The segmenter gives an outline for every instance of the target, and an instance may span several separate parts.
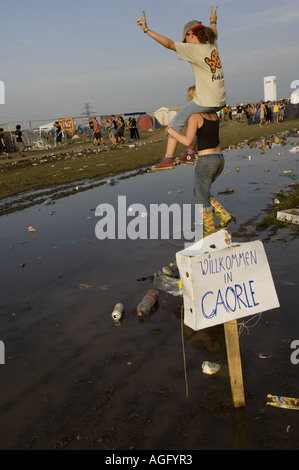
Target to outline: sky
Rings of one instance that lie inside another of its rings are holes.
[[[98,115],[144,112],[150,113],[164,106],[183,105],[186,100],[188,87],[194,84],[193,71],[187,62],[178,60],[176,53],[164,48],[143,32],[137,24],[137,20],[145,9],[149,28],[175,41],[181,41],[183,26],[194,18],[209,26],[210,7],[217,5],[205,0],[87,0],[53,0],[49,2],[39,0],[15,1],[1,3],[1,20],[0,79],[5,85],[5,103],[0,105],[0,122],[48,121],[82,115],[85,111],[85,104],[88,103],[92,114]],[[299,79],[299,43],[298,39],[299,5],[297,0],[218,0],[218,45],[225,78],[228,105],[264,99],[263,77],[276,75],[278,99],[289,98],[293,90],[291,86],[292,82]]]

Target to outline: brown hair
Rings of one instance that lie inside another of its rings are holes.
[[[216,35],[213,30],[209,27],[206,27],[196,30],[194,34],[198,37],[199,42],[202,44],[213,44],[216,40],[217,39]]]

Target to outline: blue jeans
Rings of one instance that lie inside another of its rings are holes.
[[[209,212],[213,210],[210,201],[211,194],[210,191],[212,183],[215,181],[222,172],[224,168],[224,157],[222,153],[218,153],[212,154],[198,156],[198,160],[195,168],[194,179],[194,190],[196,202],[198,204],[203,204],[203,212]]]
[[[215,112],[219,111],[223,108],[221,107],[203,107],[198,105],[192,100],[188,102],[187,102],[171,121],[171,126],[175,131],[180,132],[184,126],[188,121],[189,117],[193,114],[202,113]]]

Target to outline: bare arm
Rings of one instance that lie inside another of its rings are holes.
[[[171,50],[176,50],[175,47],[174,41],[153,31],[147,27],[147,24],[145,15],[145,11],[143,9],[143,16],[137,20],[137,24],[140,25],[141,29],[145,32],[156,41],[164,47]]]
[[[214,11],[213,12],[213,7],[211,7],[210,24],[211,28],[215,34],[216,36],[216,38],[218,38],[217,23],[217,12],[218,6],[216,6]]]
[[[192,114],[189,119],[188,124],[186,135],[181,134],[176,131],[169,125],[166,130],[166,132],[176,139],[176,140],[184,145],[189,146],[193,142],[198,128],[202,127],[203,123],[203,119],[201,115],[199,114]]]

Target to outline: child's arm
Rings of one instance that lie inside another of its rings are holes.
[[[143,9],[143,17],[138,19],[137,23],[142,29],[145,32],[156,41],[164,47],[176,51],[174,41],[155,32],[148,28],[145,16],[145,12]]]
[[[218,6],[216,6],[214,11],[213,12],[213,7],[211,7],[210,24],[211,28],[215,34],[216,35],[216,39],[218,38],[217,23],[217,12]]]

